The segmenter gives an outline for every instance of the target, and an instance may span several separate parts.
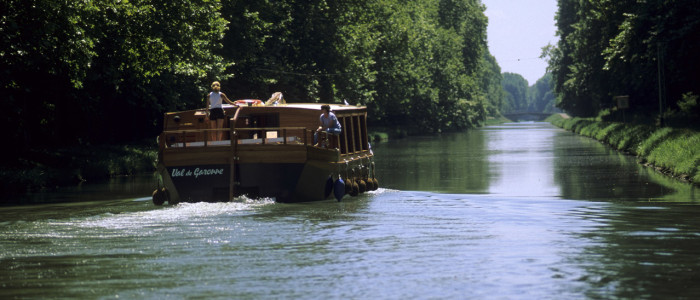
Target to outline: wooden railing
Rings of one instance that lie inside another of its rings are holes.
[[[310,130],[305,127],[262,127],[258,128],[236,128],[234,131],[229,128],[211,129],[200,129],[172,130],[164,131],[159,137],[161,149],[176,148],[223,146],[246,145],[286,145],[291,144],[308,146],[313,144],[314,130]],[[347,153],[343,153],[342,149],[345,142],[341,136],[321,131],[318,136],[319,146],[328,149],[332,149],[336,148],[340,150],[342,155],[351,155],[361,153],[363,149],[355,149],[355,151]],[[210,135],[215,132],[224,132],[229,134],[229,139],[220,141],[214,141],[210,140]],[[328,142],[322,143],[324,139]]]
[[[267,144],[271,143],[278,144],[287,144],[296,141],[297,144],[309,145],[313,132],[304,127],[267,127],[263,128],[236,128],[234,131],[228,128],[210,129],[168,130],[161,133],[161,141],[165,148],[176,147],[195,147],[222,146],[222,141],[212,141],[209,137],[212,132],[229,132],[229,138],[228,142],[232,145],[242,143],[246,143],[249,139],[251,144]],[[246,133],[249,133],[245,138]],[[268,134],[273,132],[275,134]]]
[[[255,140],[252,142],[256,144],[259,139],[261,144],[266,144],[273,140],[277,144],[287,144],[290,142],[290,138],[295,138],[299,139],[301,144],[305,145],[309,144],[309,133],[311,131],[304,127],[268,127],[264,128],[236,128],[232,133],[236,141],[243,141],[247,139],[241,137],[247,133],[248,133],[248,139]],[[301,138],[299,138],[299,135],[294,135],[295,132],[300,132]],[[269,135],[269,133],[274,133],[274,135]]]

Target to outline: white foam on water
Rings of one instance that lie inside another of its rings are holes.
[[[99,227],[113,229],[123,229],[142,228],[152,226],[166,226],[170,224],[176,223],[180,224],[191,219],[198,219],[221,216],[230,216],[244,213],[248,211],[252,211],[259,207],[270,205],[275,203],[274,199],[269,198],[259,199],[252,199],[245,197],[241,197],[231,202],[220,202],[210,203],[206,202],[188,203],[183,203],[173,206],[168,206],[158,209],[120,214],[115,214],[109,213],[78,220],[76,226],[83,227]]]

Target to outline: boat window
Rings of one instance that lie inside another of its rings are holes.
[[[354,139],[355,141],[354,135],[355,137],[354,126],[354,122],[352,116],[347,117],[347,125],[348,137],[347,135],[348,143],[348,152],[353,154],[356,150],[355,144]]]
[[[348,130],[347,121],[346,123],[347,118],[345,117],[340,117],[339,120],[343,129],[339,137],[340,143],[340,148],[341,154],[344,154],[348,153]]]
[[[354,139],[355,145],[355,152],[359,152],[363,150],[362,143],[362,139],[361,135],[362,133],[360,121],[360,117],[359,116],[355,116],[353,117],[354,125],[353,123],[354,127],[355,135],[354,133],[355,141]]]
[[[236,123],[236,128],[271,128],[279,127],[279,113],[267,113],[265,114],[243,114],[239,116]],[[252,131],[246,131],[244,138],[257,138],[262,136],[262,132]]]
[[[237,127],[258,128],[279,127],[279,113],[268,113],[266,114],[247,114],[239,116],[237,124],[236,123]]]
[[[368,135],[366,122],[366,118],[364,115],[360,115],[362,116],[359,116],[360,130],[361,142],[362,150],[369,150],[368,143]]]

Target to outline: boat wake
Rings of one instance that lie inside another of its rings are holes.
[[[219,202],[211,203],[207,202],[187,203],[181,203],[175,206],[166,206],[160,209],[116,214],[108,213],[95,216],[84,219],[77,226],[91,228],[89,227],[116,229],[149,228],[168,226],[175,224],[184,224],[196,220],[200,222],[204,219],[210,218],[215,219],[221,217],[243,215],[253,212],[258,208],[273,204],[275,203],[274,199],[269,198],[255,199],[244,197],[237,197],[235,201],[227,202]]]

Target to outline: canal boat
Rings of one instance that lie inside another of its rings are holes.
[[[367,110],[365,106],[331,104],[331,110],[337,117],[342,127],[341,134],[332,135],[325,132],[319,132],[319,142],[314,145],[314,135],[319,125],[322,103],[307,103],[268,105],[259,100],[239,100],[222,106],[226,116],[223,128],[210,129],[207,110],[191,110],[165,113],[163,123],[164,130],[158,137],[159,148],[157,161],[158,187],[153,193],[153,204],[160,205],[165,203],[230,201],[244,195],[250,198],[273,198],[279,202],[301,202],[331,199],[331,194],[339,201],[347,194],[353,196],[366,191],[377,189],[378,185],[374,172],[373,155],[367,133]],[[222,140],[212,140],[215,131],[223,131]]]

